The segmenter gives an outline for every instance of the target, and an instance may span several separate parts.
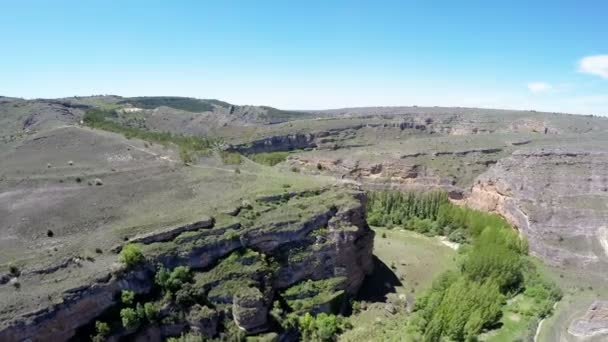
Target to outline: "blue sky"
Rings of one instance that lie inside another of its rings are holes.
[[[331,108],[353,106],[401,105],[477,106],[601,114],[608,114],[608,1],[357,1],[248,1],[81,1],[55,1],[5,0],[0,5],[0,95],[32,98],[97,94],[140,95],[175,95],[220,99],[239,104],[262,104],[291,109]]]

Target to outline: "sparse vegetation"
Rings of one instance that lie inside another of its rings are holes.
[[[181,160],[185,163],[192,163],[196,156],[201,155],[208,154],[216,143],[214,140],[198,136],[192,136],[178,135],[167,132],[159,132],[127,126],[122,124],[118,121],[119,116],[117,112],[112,110],[91,109],[85,113],[83,120],[86,126],[122,134],[128,138],[135,138],[147,141],[153,143],[157,143],[166,146],[173,144],[179,148]]]
[[[290,153],[291,152],[268,152],[264,153],[260,153],[254,154],[249,156],[249,158],[257,163],[270,166],[273,166],[282,162],[286,160]]]
[[[128,103],[138,108],[149,109],[154,109],[161,106],[169,107],[190,112],[201,112],[212,111],[214,108],[214,104],[224,107],[230,106],[229,104],[218,100],[206,100],[184,97],[169,97],[164,96],[160,97],[133,97],[120,102],[123,103]]]
[[[221,151],[220,154],[221,159],[224,164],[232,165],[236,165],[241,164],[242,160],[241,156],[239,153],[226,151]]]

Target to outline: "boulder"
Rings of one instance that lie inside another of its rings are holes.
[[[232,310],[234,321],[239,328],[249,334],[253,334],[261,332],[267,328],[268,318],[268,304],[260,290],[256,288],[245,288],[236,293],[233,299],[233,306]]]

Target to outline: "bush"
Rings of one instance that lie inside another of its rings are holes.
[[[106,339],[109,335],[111,331],[110,327],[107,323],[99,321],[95,321],[95,327],[96,335],[94,335],[90,337],[92,341],[93,342],[102,342],[106,340]]]
[[[235,152],[221,151],[220,154],[222,161],[224,164],[235,165],[241,164],[242,160],[241,156],[240,154]]]
[[[334,315],[330,315],[323,312],[315,317],[308,313],[307,313],[301,317],[298,322],[303,341],[333,341],[338,333],[342,330],[343,326],[342,322]]]
[[[134,267],[144,262],[145,258],[139,246],[135,244],[126,244],[120,253],[120,258],[119,256],[120,261],[129,267]]]
[[[160,309],[158,304],[156,303],[148,302],[144,304],[144,313],[146,318],[149,322],[153,323],[157,321]]]
[[[132,291],[127,290],[123,290],[121,293],[121,302],[126,305],[129,306],[133,304],[134,302],[135,297],[135,293]]]
[[[185,148],[180,148],[180,158],[185,165],[193,163],[194,159],[193,155]]]
[[[266,153],[262,153],[254,154],[249,156],[254,162],[265,165],[273,166],[282,162],[289,156],[290,152],[270,152]]]
[[[189,267],[183,266],[179,266],[173,269],[171,272],[164,267],[162,265],[158,270],[155,276],[155,283],[161,288],[164,293],[174,293],[178,291],[186,284],[192,282],[193,277]]]
[[[120,311],[120,315],[123,327],[127,329],[134,329],[138,327],[141,323],[141,318],[138,314],[136,310],[132,308],[124,308]]]
[[[199,333],[191,332],[187,333],[183,333],[180,337],[170,337],[165,341],[170,342],[203,342],[207,340],[207,339],[203,337],[204,336]]]
[[[14,276],[16,277],[20,275],[21,272],[20,272],[19,268],[15,265],[10,265],[9,268],[9,273]]]

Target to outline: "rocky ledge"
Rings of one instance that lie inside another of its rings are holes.
[[[347,299],[358,291],[366,275],[372,272],[373,232],[365,222],[365,194],[355,189],[329,188],[297,193],[253,199],[239,206],[240,210],[229,215],[219,213],[213,223],[207,218],[185,228],[158,232],[137,240],[146,260],[135,268],[117,267],[97,282],[77,289],[65,290],[62,302],[39,311],[15,318],[0,328],[0,341],[43,340],[59,341],[82,337],[90,326],[102,316],[107,320],[109,312],[115,312],[120,303],[120,291],[131,290],[143,297],[154,296],[154,277],[160,264],[170,270],[179,266],[189,266],[194,272],[194,278],[187,288],[201,298],[198,302],[179,305],[156,298],[161,308],[158,323],[141,326],[137,329],[113,331],[112,339],[122,338],[155,340],[168,336],[178,335],[185,331],[198,331],[209,337],[217,336],[220,322],[229,320],[248,335],[270,330],[269,312],[272,307],[284,302],[286,312],[324,311],[339,310]]]

